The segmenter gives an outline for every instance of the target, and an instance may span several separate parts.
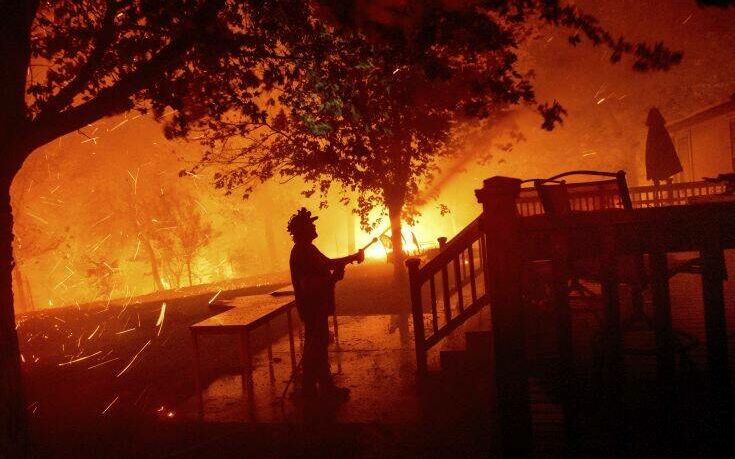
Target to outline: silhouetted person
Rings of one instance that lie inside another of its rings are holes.
[[[334,313],[334,284],[343,277],[345,265],[355,261],[361,263],[364,259],[364,253],[362,249],[355,254],[340,259],[331,259],[322,254],[311,242],[318,236],[313,222],[319,217],[314,217],[304,207],[289,219],[288,230],[295,242],[290,255],[290,269],[298,313],[305,327],[305,341],[304,346],[302,392],[305,399],[314,399],[317,395],[329,397],[342,401],[346,400],[349,394],[349,389],[337,387],[333,382],[328,359],[329,330],[328,323],[328,316]]]

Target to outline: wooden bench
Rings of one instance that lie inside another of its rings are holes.
[[[272,344],[272,338],[270,330],[270,321],[282,315],[286,315],[287,323],[292,371],[296,371],[295,339],[294,341],[292,310],[296,308],[293,296],[254,295],[219,301],[218,307],[228,307],[228,310],[190,326],[194,352],[195,376],[199,415],[203,417],[203,397],[201,383],[201,372],[199,342],[202,335],[214,335],[231,334],[239,337],[243,393],[248,399],[252,401],[252,355],[250,343],[250,332],[262,326],[266,326],[268,357],[271,380],[274,380]]]

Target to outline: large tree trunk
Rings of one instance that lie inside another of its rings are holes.
[[[23,278],[24,289],[24,293],[27,303],[28,311],[32,311],[36,309],[32,291],[30,283],[26,277]]]
[[[13,270],[13,279],[14,305],[14,309],[22,312],[26,312],[30,310],[26,298],[26,293],[25,284],[20,267],[16,265]]]
[[[11,1],[0,3],[0,55],[2,59],[0,66],[0,157],[0,452],[3,457],[22,457],[27,454],[28,440],[27,415],[26,411],[14,310],[12,285],[13,257],[13,220],[10,199],[10,188],[13,178],[32,149],[26,147],[24,142],[31,137],[27,133],[25,86],[30,56],[30,26],[39,1]]]
[[[402,218],[403,202],[396,200],[395,201],[388,203],[389,216],[391,228],[391,242],[393,247],[392,260],[394,267],[394,272],[396,279],[401,279],[405,273],[405,265],[404,267],[405,256],[403,248],[402,231]]]
[[[7,457],[19,457],[25,455],[28,442],[27,433],[27,414],[25,408],[25,398],[22,383],[21,366],[13,303],[12,274],[14,264],[12,247],[13,233],[13,220],[10,202],[10,184],[13,178],[5,176],[0,179],[0,342],[0,451],[8,451]]]
[[[149,239],[145,234],[141,233],[141,239],[148,255],[151,266],[151,272],[154,284],[154,291],[160,291],[164,289],[161,279],[160,272],[155,252]]]

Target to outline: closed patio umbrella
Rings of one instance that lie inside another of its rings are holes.
[[[664,119],[658,108],[654,107],[650,109],[647,120],[648,131],[646,143],[646,169],[647,179],[653,181],[657,186],[660,181],[666,181],[670,180],[672,176],[683,170],[672,140],[666,128]]]

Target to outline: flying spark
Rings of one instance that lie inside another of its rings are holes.
[[[139,252],[140,247],[141,243],[141,241],[138,237],[137,242],[137,244],[133,259],[133,261],[135,261]]]
[[[128,122],[130,120],[126,118],[127,119],[125,119],[108,130],[108,132],[111,132],[122,126]]]
[[[82,361],[89,359],[102,353],[102,351],[98,351],[92,354],[65,362],[59,363],[58,366],[64,366],[68,365]]]
[[[111,213],[96,222],[92,225],[92,228],[112,217],[113,213]]]
[[[94,330],[87,338],[87,340],[91,340],[96,334],[100,327],[99,323],[96,328]]]
[[[107,406],[101,413],[103,415],[116,403],[119,398],[119,395],[117,395]]]
[[[115,361],[120,359],[117,357],[114,358],[106,361],[104,361],[102,362],[89,367],[88,366],[88,370],[90,370],[107,364]]]
[[[166,311],[166,302],[163,302],[161,308],[158,319],[155,325],[159,327],[157,334],[157,336],[161,336],[160,335],[162,328]]]
[[[38,220],[44,224],[48,224],[48,221],[47,221],[39,216],[36,215],[30,212],[26,212],[26,214]]]
[[[222,291],[222,289],[221,289],[209,300],[208,304],[212,304],[220,294]]]
[[[195,203],[201,207],[205,214],[209,212],[207,210],[206,208],[199,200],[195,199]]]
[[[119,377],[127,371],[132,365],[140,354],[150,345],[151,341],[152,340],[148,340],[144,346],[135,354],[131,360],[115,377]]]

